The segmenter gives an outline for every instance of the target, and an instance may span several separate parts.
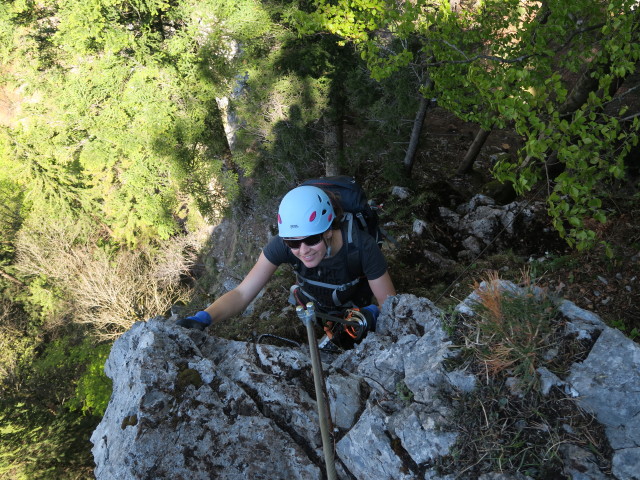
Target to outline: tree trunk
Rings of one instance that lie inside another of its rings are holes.
[[[340,174],[340,168],[339,161],[341,150],[340,146],[341,132],[341,127],[337,122],[325,116],[324,127],[324,139],[325,161],[325,176],[334,176]]]
[[[26,284],[20,280],[13,276],[7,273],[2,270],[0,270],[0,276],[1,276],[7,280],[11,281],[13,283],[24,287]]]
[[[423,126],[428,108],[431,104],[431,100],[426,98],[422,95],[417,113],[414,120],[409,145],[404,158],[403,163],[404,168],[407,174],[410,175],[415,161],[415,156],[418,148]],[[425,89],[430,89],[433,83],[429,77],[425,83]]]
[[[463,160],[458,168],[456,174],[461,175],[470,172],[474,163],[477,158],[482,147],[486,141],[490,134],[492,130],[487,130],[480,128],[474,140],[468,150]]]
[[[242,128],[242,123],[237,115],[233,105],[233,101],[241,97],[246,88],[246,84],[248,80],[248,72],[241,76],[237,76],[235,80],[234,92],[231,96],[219,97],[215,98],[221,122],[227,142],[227,152],[223,157],[224,167],[234,172],[238,177],[238,183],[242,190],[250,186],[250,180],[244,175],[244,171],[235,161],[234,156],[237,150],[237,132]],[[231,46],[234,52],[239,50],[235,44]]]
[[[344,112],[344,105],[346,104],[345,91],[345,83],[346,81],[344,73],[340,68],[337,68],[331,76],[331,81],[329,93],[329,102],[328,107],[323,117],[323,136],[325,167],[325,175],[330,176],[339,175],[341,170],[341,162],[343,158],[343,138]]]

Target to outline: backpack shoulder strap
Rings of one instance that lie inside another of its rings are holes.
[[[357,226],[354,228],[353,221],[357,221],[352,213],[345,213],[344,217],[344,221],[346,224],[346,228],[343,232],[346,238],[342,238],[347,250],[347,254],[348,270],[351,276],[358,279],[364,275],[361,259],[361,241],[360,230]]]

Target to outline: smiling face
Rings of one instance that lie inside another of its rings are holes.
[[[311,268],[315,267],[324,259],[327,254],[327,242],[331,239],[332,232],[328,231],[323,234],[321,238],[317,243],[310,246],[303,242],[301,242],[298,248],[291,248],[292,253],[299,259],[300,259],[307,268]]]

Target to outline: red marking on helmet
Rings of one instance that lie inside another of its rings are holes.
[[[315,220],[316,216],[316,212],[315,211],[310,215],[309,222],[313,222]]]
[[[278,223],[281,224],[282,224],[282,220],[280,214],[278,214]]]
[[[331,214],[329,214],[328,219],[329,222],[331,222],[333,217],[333,215]]]

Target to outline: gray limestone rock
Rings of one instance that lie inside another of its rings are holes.
[[[590,452],[575,445],[568,444],[564,444],[559,447],[559,452],[564,461],[564,473],[573,480],[606,480],[608,477],[600,471],[597,465],[595,456]]]
[[[640,479],[640,347],[616,329],[605,327],[599,337],[586,360],[573,366],[567,380],[579,394],[578,399],[583,408],[594,413],[599,422],[605,426],[609,442],[614,450],[613,467],[613,474],[620,480]]]
[[[92,436],[96,480],[165,478],[178,479],[322,479],[324,474],[324,461],[313,378],[307,346],[290,348],[229,341],[178,327],[170,320],[159,318],[137,323],[114,343],[105,371],[113,381],[113,394],[104,417]],[[432,467],[437,458],[448,454],[456,439],[456,426],[451,424],[451,405],[445,391],[473,392],[476,377],[463,370],[447,371],[443,362],[457,354],[442,327],[442,313],[431,301],[408,294],[390,298],[382,307],[377,333],[368,335],[360,345],[324,363],[328,403],[335,436],[336,468],[340,479],[451,479],[451,475],[439,477]],[[573,366],[566,380],[541,369],[540,373],[546,390],[555,386],[572,390],[581,406],[591,411],[604,426],[614,453],[612,469],[617,480],[638,480],[640,457],[640,348],[618,331],[608,328],[594,315],[564,303],[563,310],[568,319],[568,335],[599,336],[586,360]],[[575,477],[593,464],[577,464],[578,447],[565,446],[566,471]],[[483,474],[482,479],[526,479],[524,475]],[[457,308],[472,315],[474,293]],[[596,469],[590,478],[611,478]],[[516,292],[517,286],[505,281],[503,288]]]
[[[287,348],[227,341],[196,331],[184,330],[161,317],[136,325],[115,343],[105,369],[114,382],[114,394],[102,421],[92,436],[97,479],[180,478],[321,479],[324,466],[315,393],[307,348]],[[449,344],[440,326],[440,312],[427,300],[409,295],[389,300],[383,307],[378,329],[388,334],[370,335],[353,350],[344,353],[324,369],[332,422],[340,436],[336,448],[337,469],[344,477],[406,479],[413,478],[415,466],[397,453],[399,447],[418,461],[445,453],[455,438],[439,425],[446,407],[427,398],[427,393],[447,379],[442,373],[441,361],[449,355]],[[425,401],[420,403],[402,397],[397,386],[406,381],[415,391],[410,394]]]
[[[535,217],[534,211],[535,207],[516,202],[505,205],[497,205],[492,198],[482,195],[476,195],[468,202],[457,207],[455,212],[445,207],[439,207],[440,217],[449,228],[453,229],[462,241],[463,250],[458,253],[458,258],[468,260],[472,259],[490,246],[495,249],[499,246],[508,245],[513,238],[517,226],[526,227],[531,224]]]
[[[135,325],[115,343],[105,369],[113,381],[113,395],[102,421],[92,435],[96,479],[170,478],[175,479],[248,478],[319,479],[320,471],[314,458],[319,443],[315,434],[317,420],[311,407],[314,403],[304,388],[291,387],[298,382],[275,381],[299,373],[301,377],[308,376],[306,357],[302,352],[279,352],[269,356],[268,348],[224,341],[198,332],[189,333],[166,321],[157,319]],[[273,421],[282,414],[290,426]],[[286,428],[297,430],[299,436],[293,437]],[[260,356],[269,357],[269,361],[260,361]],[[306,403],[307,411],[298,407]],[[283,370],[281,362],[288,362]]]

